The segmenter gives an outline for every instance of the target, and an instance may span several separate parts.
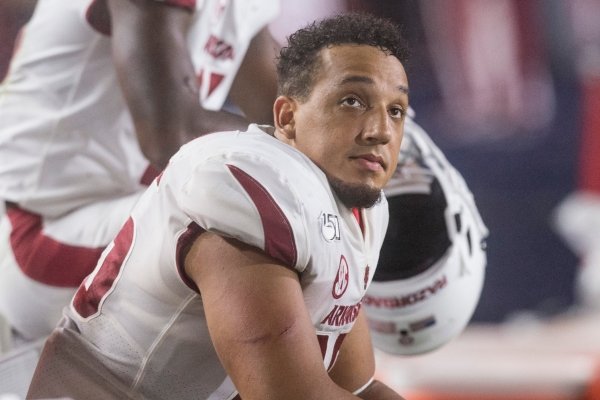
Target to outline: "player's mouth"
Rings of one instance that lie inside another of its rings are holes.
[[[361,154],[361,155],[349,157],[358,163],[360,167],[370,171],[377,172],[386,171],[386,165],[382,157],[377,155],[371,154]]]

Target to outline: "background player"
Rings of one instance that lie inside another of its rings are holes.
[[[116,234],[141,192],[181,144],[209,131],[246,127],[248,120],[267,123],[272,122],[272,103],[276,93],[274,58],[278,46],[264,26],[278,14],[278,1],[255,1],[107,0],[39,0],[33,17],[26,27],[0,95],[0,160],[0,199],[7,204],[7,214],[0,223],[0,310],[21,338],[31,340],[47,335],[55,325],[79,283],[92,270],[104,248]],[[246,117],[220,110],[228,94]]]

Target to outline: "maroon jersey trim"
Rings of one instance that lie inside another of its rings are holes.
[[[87,318],[97,314],[100,309],[100,305],[107,296],[114,286],[116,280],[131,249],[133,242],[135,228],[133,219],[130,216],[113,241],[114,245],[103,261],[88,287],[82,282],[73,299],[73,306],[82,317]]]
[[[156,177],[158,177],[163,172],[158,170],[151,165],[149,165],[144,172],[140,180],[141,185],[150,186]]]
[[[200,292],[196,284],[185,271],[185,258],[196,238],[205,231],[204,229],[194,222],[193,222],[188,225],[187,230],[182,233],[178,239],[176,249],[176,263],[178,272],[182,280],[189,288],[198,293]]]
[[[352,212],[360,227],[361,231],[363,234],[364,236],[364,224],[362,216],[361,209],[357,208],[352,208]]]
[[[93,29],[102,34],[107,36],[111,36],[111,25],[110,14],[106,0],[93,0],[86,11],[85,16],[88,23]]]
[[[12,230],[10,234],[10,241],[16,262],[24,274],[35,281],[58,287],[77,287],[87,275],[93,271],[104,247],[92,248],[65,244],[47,236],[43,232],[43,225],[41,216],[29,212],[13,206],[6,209],[6,213],[12,225]]]
[[[263,227],[264,234],[265,252],[270,256],[280,261],[291,268],[295,268],[297,260],[297,252],[292,228],[290,223],[281,209],[264,187],[256,180],[244,171],[233,165],[228,164],[227,166],[231,172],[248,194],[254,203],[259,213]]]

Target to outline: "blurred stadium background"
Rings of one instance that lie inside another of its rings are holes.
[[[473,399],[518,400],[600,399],[600,313],[580,307],[574,290],[578,259],[553,228],[553,213],[564,197],[581,188],[595,188],[600,193],[600,114],[600,0],[282,0],[282,17],[271,26],[279,40],[305,22],[346,9],[365,10],[394,19],[402,25],[414,52],[408,70],[411,87],[411,104],[418,120],[467,180],[491,234],[488,243],[488,266],[483,294],[470,326],[460,338],[432,354],[409,358],[399,358],[377,353],[380,363],[379,376],[411,400]],[[0,77],[5,73],[18,29],[28,19],[30,0],[1,0],[0,5]]]

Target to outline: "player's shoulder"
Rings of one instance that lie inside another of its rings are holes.
[[[173,156],[165,172],[171,183],[178,182],[177,186],[182,186],[184,191],[195,189],[205,191],[212,186],[216,190],[230,184],[232,189],[247,190],[249,183],[263,191],[283,200],[291,197],[304,203],[316,201],[334,201],[329,184],[323,171],[304,154],[293,147],[275,138],[272,127],[251,124],[246,131],[233,131],[213,133],[194,140],[184,145],[177,154]],[[214,197],[218,192],[205,193]]]
[[[231,131],[214,133],[195,140],[183,146],[180,152],[173,159],[173,163],[184,163],[188,169],[199,171],[203,169],[221,166],[224,171],[243,170],[257,179],[263,180],[276,179],[279,183],[284,182],[289,186],[301,188],[303,186],[326,182],[324,174],[309,158],[299,151],[275,138],[272,127],[251,124],[246,131]]]
[[[225,235],[262,249],[292,267],[304,266],[308,257],[306,227],[312,216],[311,212],[320,202],[333,202],[327,181],[322,172],[303,154],[276,139],[267,132],[255,125],[245,132],[227,132],[212,134],[185,145],[167,169],[175,168],[167,179],[172,181],[186,175],[175,187],[178,207],[188,216],[204,229]]]

